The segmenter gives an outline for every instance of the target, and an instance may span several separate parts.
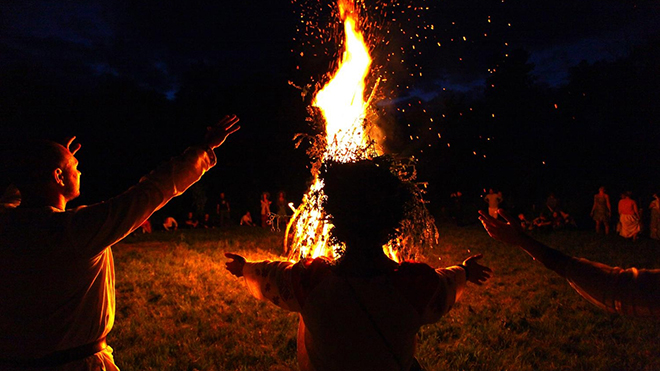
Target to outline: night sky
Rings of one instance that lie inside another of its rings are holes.
[[[239,209],[257,211],[259,192],[285,190],[296,204],[307,187],[309,161],[304,145],[297,149],[292,139],[297,132],[311,133],[306,110],[308,103],[297,88],[317,83],[332,65],[337,47],[330,36],[321,44],[319,36],[328,36],[337,24],[330,10],[334,3],[306,1],[197,2],[113,1],[64,2],[7,0],[0,5],[0,134],[3,147],[34,136],[58,140],[76,134],[83,146],[78,156],[83,174],[81,203],[91,203],[113,196],[137,181],[141,175],[200,138],[205,127],[227,113],[238,113],[243,128],[217,152],[221,161],[200,186],[211,200],[222,189]],[[381,53],[376,59],[382,73],[390,76],[383,97],[391,107],[410,101],[429,102],[447,92],[482,94],[496,56],[523,49],[528,52],[535,84],[548,89],[560,89],[568,83],[571,69],[581,61],[592,64],[625,58],[636,46],[660,37],[660,6],[657,1],[567,0],[503,1],[485,0],[364,2],[365,14],[379,25],[368,28],[372,38],[383,42],[373,50]],[[649,125],[659,126],[657,116],[654,121],[620,123],[639,135],[625,140],[649,140]],[[647,174],[640,189],[649,190],[658,177],[647,175],[657,169],[640,166],[638,170]],[[403,148],[426,162],[421,168],[431,168],[434,158]],[[420,174],[420,178],[441,181],[443,174]],[[435,121],[434,133],[444,131],[443,121]],[[186,208],[191,199],[184,197],[175,206]],[[638,163],[658,164],[647,159],[641,152]],[[490,186],[486,181],[473,185],[474,190]],[[461,139],[457,135],[453,145],[459,148]],[[613,168],[624,164],[610,163]]]

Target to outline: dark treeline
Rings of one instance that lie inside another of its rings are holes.
[[[506,202],[524,208],[543,202],[551,191],[572,206],[574,215],[587,212],[598,186],[605,184],[615,204],[621,191],[633,190],[643,208],[660,185],[658,178],[660,125],[660,42],[656,41],[635,48],[625,57],[593,64],[581,63],[572,69],[568,83],[559,87],[544,86],[535,80],[527,51],[519,50],[493,60],[493,71],[480,91],[465,92],[447,91],[428,101],[412,97],[382,108],[388,150],[417,158],[419,181],[427,181],[431,211],[438,214],[453,192],[460,191],[480,208],[486,207],[479,197],[488,187],[503,191]],[[224,191],[232,204],[232,216],[236,221],[247,209],[257,216],[260,192],[286,191],[289,200],[297,204],[307,188],[309,160],[303,148],[296,148],[292,139],[296,133],[311,133],[305,105],[299,90],[288,84],[285,75],[262,72],[227,80],[227,74],[214,65],[193,66],[179,81],[180,87],[174,99],[134,81],[110,73],[82,74],[75,70],[52,74],[50,66],[20,62],[7,65],[0,72],[0,135],[3,149],[29,138],[59,139],[76,134],[83,146],[79,156],[83,175],[81,203],[95,202],[113,196],[137,181],[139,177],[168,157],[176,155],[202,135],[206,126],[229,112],[240,116],[243,129],[220,149],[219,166],[204,178],[196,190],[171,203],[164,212],[180,215],[204,198],[213,207],[219,193]],[[8,182],[3,173],[2,186]]]
[[[518,50],[493,62],[494,67],[482,90],[475,92],[444,92],[430,101],[412,98],[392,110],[398,122],[426,123],[409,127],[403,125],[389,143],[392,148],[417,155],[420,180],[429,181],[429,197],[436,212],[447,205],[453,192],[460,191],[480,208],[487,206],[479,197],[489,188],[501,190],[510,207],[526,210],[544,203],[549,193],[553,192],[564,201],[575,215],[588,218],[594,195],[600,185],[606,185],[615,209],[621,192],[631,190],[642,208],[648,207],[653,192],[660,191],[660,124],[660,40],[633,48],[627,56],[611,61],[602,61],[592,64],[583,62],[571,69],[568,83],[558,87],[552,87],[536,82],[527,51]]]

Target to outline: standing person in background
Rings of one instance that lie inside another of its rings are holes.
[[[260,202],[261,218],[261,224],[262,228],[266,228],[268,227],[268,223],[271,211],[270,208],[271,203],[272,203],[269,198],[270,196],[269,192],[263,192],[262,195]]]
[[[619,234],[625,238],[632,238],[633,241],[636,241],[641,230],[640,217],[639,210],[636,201],[632,197],[632,192],[626,191],[620,196],[622,197],[618,204],[618,211],[620,216],[619,229]]]
[[[653,194],[653,199],[649,206],[650,212],[650,237],[657,240],[660,240],[660,198],[657,192]]]
[[[496,193],[492,188],[490,188],[488,194],[484,197],[484,201],[488,204],[488,212],[492,217],[497,218],[498,216],[497,212],[499,208],[500,204],[503,200],[502,193],[500,192]]]
[[[67,204],[80,195],[80,173],[75,155],[81,146],[70,139],[65,146],[51,141],[37,142],[17,148],[10,164],[10,174],[22,197],[20,205],[1,210],[0,218],[0,371],[40,370],[57,371],[117,371],[111,348],[104,341],[113,327],[115,316],[115,271],[111,246],[120,241],[142,225],[152,214],[199,180],[204,173],[216,164],[214,149],[222,144],[229,135],[239,129],[237,116],[226,116],[217,125],[208,128],[204,139],[142,178],[138,183],[123,193],[104,202],[67,209]]]
[[[285,192],[281,191],[278,194],[278,198],[276,202],[277,204],[277,221],[276,230],[280,232],[282,223],[285,227],[287,225],[288,221],[287,211],[288,207],[288,201],[287,203]]]
[[[220,192],[220,199],[216,207],[216,214],[219,215],[219,227],[225,227],[229,223],[230,219],[230,212],[231,210],[229,201],[227,200],[224,192]]]
[[[547,198],[546,197],[546,202],[545,204],[551,216],[556,213],[560,210],[559,205],[559,200],[556,196],[554,192],[550,192]]]
[[[593,204],[590,214],[592,218],[595,222],[595,229],[596,233],[600,233],[601,227],[604,229],[604,233],[608,236],[610,228],[611,208],[610,197],[606,192],[605,187],[600,186],[598,192],[594,197]]]

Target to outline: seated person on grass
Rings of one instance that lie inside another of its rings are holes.
[[[254,224],[252,220],[251,213],[248,211],[243,215],[240,221],[240,225],[254,226]]]
[[[348,164],[332,163],[327,165],[327,172],[322,172],[327,197],[325,210],[334,226],[331,237],[346,244],[342,255],[335,263],[326,258],[304,259],[296,263],[285,261],[246,262],[242,256],[228,253],[227,269],[237,277],[245,277],[250,291],[257,298],[267,300],[284,309],[300,313],[298,336],[298,361],[301,370],[421,370],[415,356],[416,335],[421,326],[439,321],[452,307],[461,295],[467,281],[480,285],[490,277],[490,269],[479,264],[480,255],[472,256],[459,265],[436,269],[422,262],[398,263],[385,256],[382,246],[394,235],[402,220],[407,203],[418,201],[409,183],[403,182],[386,167],[373,161],[362,161]]]
[[[194,229],[198,227],[199,226],[199,222],[195,216],[193,212],[188,212],[188,213],[185,220],[184,219],[184,224],[185,228],[190,229]]]

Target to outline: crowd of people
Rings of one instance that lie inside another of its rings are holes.
[[[150,217],[173,198],[184,193],[217,163],[215,149],[239,129],[237,116],[225,116],[196,143],[144,177],[136,185],[117,196],[96,204],[67,208],[68,203],[79,196],[81,175],[75,155],[81,147],[72,138],[63,144],[49,141],[34,142],[17,148],[7,170],[15,184],[0,212],[0,369],[8,371],[48,370],[61,371],[119,370],[106,337],[113,327],[115,316],[115,272],[112,246],[138,229],[151,230]],[[349,163],[328,163],[322,175],[326,192],[325,207],[333,226],[329,234],[345,246],[336,262],[323,257],[313,259],[249,262],[238,254],[227,252],[226,268],[233,276],[244,277],[251,294],[286,310],[299,313],[298,358],[300,370],[423,370],[414,352],[417,333],[422,326],[438,321],[453,308],[469,284],[481,285],[491,278],[492,269],[480,264],[481,254],[472,255],[452,266],[438,268],[417,261],[394,262],[383,251],[382,245],[401,232],[399,227],[410,204],[422,201],[414,184],[400,179],[385,160],[380,158]],[[660,270],[617,268],[563,254],[529,237],[518,220],[510,217],[500,208],[505,196],[492,190],[485,198],[489,212],[480,212],[482,225],[493,238],[519,247],[567,280],[580,295],[606,310],[632,316],[660,318]],[[636,203],[626,192],[619,203],[620,233],[633,239],[640,231],[633,221],[640,216]],[[163,229],[204,227],[211,217],[199,221],[191,211],[181,223],[166,217]],[[608,199],[600,191],[591,214],[599,217],[612,215]],[[269,193],[261,196],[262,226],[272,225]],[[551,213],[561,213],[560,204],[552,194],[545,203]],[[287,199],[282,192],[276,200],[277,214],[286,214]],[[223,196],[216,211],[229,218],[229,201]],[[660,202],[657,194],[650,206],[657,218]],[[247,212],[241,219],[241,224],[254,224]]]
[[[645,232],[650,238],[660,240],[660,199],[657,192],[652,195],[652,200],[648,206],[648,213],[644,216],[643,209],[630,191],[621,192],[619,201],[613,206],[605,187],[601,186],[593,197],[589,217],[593,222],[593,227],[596,233],[608,235],[613,230],[622,237],[635,241]],[[484,209],[491,217],[498,218],[498,210],[502,208],[515,215],[517,222],[523,230],[545,232],[564,229],[593,228],[584,222],[586,215],[579,215],[583,223],[579,226],[573,212],[558,198],[554,192],[550,192],[543,202],[534,204],[526,208],[508,206],[504,193],[491,189],[481,197],[486,204],[476,209]],[[466,207],[462,191],[450,194],[451,204],[448,215],[459,225],[468,224],[465,214],[470,213],[470,221],[475,222],[476,218],[471,215],[477,212]]]
[[[643,231],[648,230],[648,236],[653,239],[660,240],[660,200],[657,192],[652,195],[652,200],[648,206],[649,216],[647,223],[643,217],[643,209],[633,197],[633,193],[629,191],[625,191],[620,194],[620,198],[617,205],[618,219],[616,221],[616,232],[622,237],[636,241],[640,236]],[[609,195],[607,193],[605,187],[600,187],[597,194],[594,195],[593,207],[590,214],[595,224],[595,229],[596,233],[610,234],[613,213]]]
[[[206,212],[200,213],[192,211],[188,211],[183,217],[178,219],[171,215],[167,215],[154,227],[151,218],[144,221],[140,228],[134,233],[150,233],[156,229],[167,231],[174,231],[182,229],[208,229],[229,227],[237,224],[240,226],[259,226],[276,231],[280,231],[285,228],[291,216],[292,209],[290,203],[287,201],[285,192],[280,191],[276,202],[277,212],[272,212],[270,206],[271,204],[269,192],[263,192],[260,199],[261,221],[259,225],[253,221],[251,212],[248,210],[235,222],[232,217],[230,203],[225,193],[221,191],[217,202],[210,212]]]

